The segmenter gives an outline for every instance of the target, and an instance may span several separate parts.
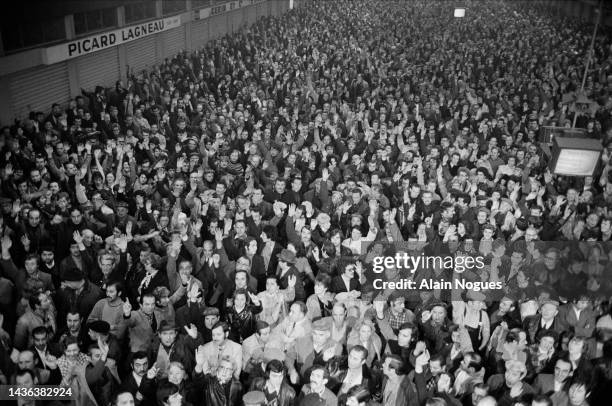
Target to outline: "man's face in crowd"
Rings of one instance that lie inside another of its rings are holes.
[[[442,323],[445,321],[446,315],[446,311],[443,307],[439,306],[435,306],[431,311],[431,319],[436,323]]]
[[[232,362],[226,360],[222,360],[217,370],[217,379],[221,382],[228,382],[232,377],[232,376],[234,369]]]
[[[149,315],[153,314],[153,313],[155,306],[155,299],[156,298],[147,296],[143,298],[142,307],[141,305],[142,310],[144,313]]]
[[[111,285],[106,288],[106,295],[108,299],[112,301],[118,298],[119,293],[117,290],[117,289],[116,285]]]
[[[471,396],[472,404],[474,405],[478,405],[478,402],[482,399],[488,395],[487,391],[484,389],[477,387],[475,387],[473,391]]]
[[[217,345],[222,345],[225,341],[226,337],[226,333],[224,331],[222,326],[218,326],[218,327],[212,330],[212,341]]]
[[[159,333],[161,343],[166,346],[171,346],[174,342],[176,338],[177,333],[176,330],[172,329],[173,330],[167,330]]]
[[[546,267],[550,270],[555,269],[556,265],[557,265],[558,253],[554,251],[548,251],[544,256],[544,263]]]
[[[43,333],[44,334],[38,334],[34,335],[33,339],[33,343],[35,347],[39,350],[43,350],[46,348],[48,340],[48,335]]]
[[[301,321],[304,317],[304,313],[302,312],[301,307],[297,304],[293,304],[290,309],[289,317],[293,322],[297,322]]]
[[[324,374],[323,370],[319,369],[316,369],[311,372],[310,379],[311,390],[316,393],[320,393],[324,388],[327,382],[327,379],[324,379]]]
[[[364,354],[360,351],[351,350],[349,353],[348,358],[348,368],[352,370],[355,370],[362,367],[362,366],[365,362],[365,359],[363,357]]]
[[[179,265],[179,270],[178,268],[179,273],[185,280],[189,279],[192,273],[192,264],[188,261],[181,261]]]
[[[391,306],[392,310],[396,313],[400,313],[404,311],[405,307],[405,299],[401,297],[392,301]]]
[[[118,395],[117,399],[116,406],[134,406],[135,402],[134,400],[134,396],[130,393],[129,392],[125,392]]]
[[[537,230],[531,227],[527,229],[525,235],[525,239],[527,242],[534,241],[538,240],[538,234]]]
[[[204,317],[204,325],[207,329],[211,330],[215,324],[219,321],[219,316],[211,315],[209,315]]]
[[[25,268],[28,275],[35,275],[38,270],[38,260],[35,258],[30,258],[25,261]]]
[[[28,388],[32,387],[34,386],[36,382],[32,377],[31,373],[26,373],[22,375],[17,377],[16,378],[16,385],[21,387]],[[31,370],[30,368],[27,369]]]
[[[519,369],[515,368],[513,368],[506,370],[505,375],[505,377],[506,385],[510,388],[520,381],[521,381],[524,375]]]
[[[106,276],[110,275],[114,266],[114,261],[111,257],[107,256],[104,256],[100,261],[100,268],[103,274]]]
[[[81,326],[81,319],[79,314],[77,313],[68,313],[66,317],[66,322],[68,330],[72,333],[75,333],[80,330]]]
[[[259,330],[257,333],[259,340],[264,343],[267,343],[270,337],[270,327],[266,327],[266,328]]]
[[[554,305],[554,304],[548,303],[542,306],[540,310],[543,319],[548,320],[550,320],[556,316],[558,312],[557,306]]]
[[[18,359],[18,363],[19,369],[23,370],[27,369],[32,370],[34,370],[35,366],[34,359],[34,355],[31,351],[27,350],[20,353]]]
[[[569,396],[570,404],[572,406],[582,406],[587,398],[588,394],[587,390],[584,384],[576,383],[571,385],[568,392]]]
[[[558,359],[555,365],[554,372],[554,380],[560,383],[565,382],[569,378],[571,371],[571,363],[565,361],[561,359]]]

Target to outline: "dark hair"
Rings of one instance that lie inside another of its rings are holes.
[[[354,386],[349,389],[346,394],[346,398],[355,397],[358,403],[366,402],[370,401],[372,397],[370,391],[366,386],[362,385],[357,385],[359,386]]]
[[[536,340],[537,342],[541,341],[543,337],[549,337],[553,338],[555,344],[556,343],[557,343],[559,339],[559,334],[555,331],[551,329],[542,329],[544,330],[540,330],[536,336]]]
[[[216,322],[211,329],[211,331],[212,331],[220,327],[223,329],[224,333],[226,333],[230,331],[230,327],[228,323],[221,321]]]
[[[546,406],[553,406],[553,403],[549,396],[545,395],[541,394],[543,395],[539,395],[535,396],[532,400],[532,403],[545,403]]]
[[[276,241],[278,237],[278,235],[277,228],[273,226],[269,225],[267,225],[263,227],[263,233],[271,240]]]
[[[106,284],[106,288],[113,286],[116,288],[117,292],[122,292],[123,290],[123,283],[117,280],[112,280],[114,281],[111,281]]]
[[[446,365],[446,357],[441,354],[434,354],[436,355],[432,355],[430,359],[430,362],[433,362],[438,361],[442,367]]]
[[[159,385],[156,392],[156,396],[157,402],[159,406],[163,406],[168,401],[169,397],[174,394],[179,392],[179,387],[171,382],[163,380]]]
[[[386,362],[386,360],[390,360],[388,365],[390,369],[394,371],[398,375],[403,375],[404,373],[404,363],[401,357],[397,355],[393,354],[387,354],[384,358],[384,362]]]
[[[131,394],[129,395],[133,397],[133,394],[129,391],[125,390],[121,390],[120,392],[119,390],[113,398],[112,402],[112,406],[116,406],[118,404],[119,398],[121,395],[126,394]]]
[[[465,354],[465,356],[469,356],[470,360],[469,365],[468,363],[468,368],[474,368],[475,371],[480,371],[483,365],[482,364],[482,358],[478,353],[474,352],[469,352]]]
[[[268,379],[271,372],[276,373],[284,373],[285,371],[285,366],[282,361],[275,359],[271,360],[270,360],[266,366],[266,368],[265,375]]]
[[[296,301],[291,305],[297,305],[299,306],[302,313],[305,314],[308,312],[308,309],[306,305],[303,301]]]
[[[15,375],[16,379],[18,377],[26,376],[24,375],[29,374],[31,377],[33,382],[36,378],[36,376],[33,370],[29,369],[18,369]]]
[[[49,330],[44,326],[36,326],[32,331],[32,337],[37,336],[35,335],[40,335],[44,334],[48,336],[49,334]]]
[[[258,320],[256,323],[256,332],[259,333],[260,333],[260,331],[270,327],[270,326],[267,322],[262,320]]]
[[[131,363],[132,363],[136,360],[146,358],[148,361],[148,356],[146,352],[144,351],[138,351],[131,354]]]
[[[64,341],[63,344],[63,350],[65,351],[68,347],[69,346],[73,344],[78,344],[76,345],[80,348],[77,337],[72,336],[67,336]]]
[[[361,353],[362,355],[362,360],[364,360],[368,358],[369,353],[367,349],[361,345],[354,345],[349,351],[349,353],[353,351],[356,351]]]
[[[32,310],[35,310],[37,306],[41,305],[40,295],[45,293],[41,291],[37,291],[30,295],[30,296],[28,300],[29,305]]]
[[[29,253],[31,254],[27,254],[25,258],[25,261],[32,260],[32,259],[36,260],[37,264],[39,263],[39,258],[37,254],[35,254]],[[32,209],[31,211],[30,209],[30,213],[34,210],[36,209]]]
[[[310,371],[310,373],[315,372],[313,371],[319,370],[323,371],[323,379],[329,379],[330,375],[330,374],[327,368],[323,365],[322,365],[317,364],[313,365]]]
[[[156,298],[154,294],[152,293],[143,293],[140,299],[140,303],[143,304],[145,296],[146,297],[150,297],[156,300]]]
[[[97,343],[92,343],[94,344],[89,345],[88,349],[88,353],[91,355],[92,350],[99,349],[100,349]]]
[[[321,272],[321,273],[318,274],[315,280],[315,283],[317,283],[321,284],[327,288],[329,288],[329,287],[331,283],[331,277],[327,274]]]

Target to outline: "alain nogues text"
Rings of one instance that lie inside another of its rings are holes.
[[[454,256],[414,256],[407,253],[398,253],[394,256],[376,256],[373,260],[373,272],[378,274],[383,272],[387,269],[393,269],[399,271],[406,270],[413,274],[418,270],[429,270],[452,269],[456,274],[461,274],[467,270],[474,270],[477,274],[485,268],[485,259],[481,256],[458,255]],[[479,291],[488,289],[492,290],[503,289],[502,282],[487,282],[466,280],[462,278],[453,278],[453,282],[442,279],[425,278],[417,282],[411,279],[404,279],[388,281],[383,279],[373,279],[373,286],[375,290],[415,289],[440,290],[454,289]]]

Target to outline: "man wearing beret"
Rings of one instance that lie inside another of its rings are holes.
[[[75,267],[63,270],[60,275],[63,287],[58,293],[56,299],[58,310],[59,323],[65,323],[67,312],[73,308],[77,309],[83,320],[87,319],[93,308],[98,300],[102,299],[103,293],[99,287],[91,283],[79,269]]]

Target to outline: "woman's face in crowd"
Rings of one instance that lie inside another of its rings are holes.
[[[180,385],[183,380],[185,377],[185,371],[181,368],[175,365],[173,365],[169,368],[168,373],[168,381],[176,385]]]
[[[245,307],[247,300],[245,295],[243,294],[239,294],[235,296],[234,301],[234,305],[236,309],[242,309]]]
[[[72,360],[76,359],[76,358],[80,351],[79,350],[78,344],[74,343],[68,345],[65,350],[65,354],[67,358]]]

